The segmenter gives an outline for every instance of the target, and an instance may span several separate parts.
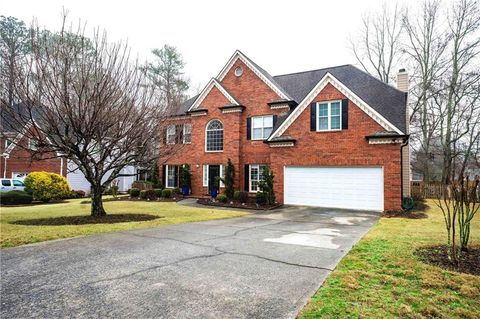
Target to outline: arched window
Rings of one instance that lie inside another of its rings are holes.
[[[223,151],[223,132],[224,134],[223,128],[223,124],[218,120],[212,120],[207,124],[206,131],[206,151],[209,152],[219,151]]]

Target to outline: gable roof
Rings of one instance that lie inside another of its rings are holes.
[[[237,59],[240,59],[251,68],[272,87],[276,89],[281,97],[287,100],[292,100],[300,104],[322,79],[328,74],[337,82],[343,86],[374,113],[379,115],[382,121],[404,133],[406,132],[406,94],[390,85],[383,82],[352,65],[344,65],[302,72],[273,76],[259,66],[243,54],[241,51],[237,50],[216,78],[220,82]],[[181,115],[186,113],[192,106],[199,96],[198,95],[183,103],[177,110],[176,115]],[[279,118],[272,133],[272,137],[281,126],[288,116]],[[295,111],[294,108],[288,115]]]
[[[215,86],[229,101],[232,105],[240,105],[240,104],[215,78],[212,78],[202,91],[193,102],[188,109],[188,111],[189,111],[198,107],[202,102],[211,90]]]
[[[344,85],[362,100],[396,127],[403,132],[406,132],[406,94],[403,92],[383,82],[352,65],[342,65],[339,66],[309,71],[275,76],[273,77],[281,86],[285,88],[297,103],[300,103],[325,75],[329,73]]]

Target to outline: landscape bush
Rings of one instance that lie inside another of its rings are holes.
[[[258,192],[256,195],[256,203],[259,205],[263,205],[267,203],[267,198],[266,194],[262,192]]]
[[[172,191],[169,189],[163,189],[162,192],[162,197],[165,198],[170,198],[172,195]]]
[[[33,199],[32,195],[24,191],[19,191],[15,190],[15,191],[4,192],[0,193],[0,204],[3,205],[17,205],[30,204],[33,200]]]
[[[248,199],[248,192],[242,191],[235,191],[234,194],[234,200],[236,200],[240,202],[241,203],[246,203]]]
[[[153,190],[157,198],[161,198],[162,196],[162,190],[164,190],[160,188],[157,188],[153,189]]]
[[[145,195],[146,199],[151,200],[156,200],[157,198],[156,192],[152,189],[150,190],[145,190]]]
[[[35,200],[38,200],[44,202],[48,202],[51,200],[57,200],[67,198],[71,195],[71,190],[66,178],[58,174],[47,172],[33,172],[28,174],[24,181],[25,187],[25,191],[31,194]]]
[[[139,194],[140,199],[147,199],[147,191],[145,190],[141,190]]]
[[[131,198],[135,198],[139,197],[140,194],[140,190],[137,188],[131,188],[128,192]]]
[[[218,201],[219,201],[223,203],[226,203],[228,199],[228,198],[225,194],[221,194],[217,196]]]
[[[181,193],[181,192],[180,188],[173,188],[172,191],[171,195],[172,194],[174,196],[180,195]]]
[[[82,190],[73,190],[72,192],[76,194],[76,197],[74,198],[84,198],[86,196],[86,192]]]

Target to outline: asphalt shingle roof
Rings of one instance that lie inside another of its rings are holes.
[[[309,71],[280,75],[272,77],[264,70],[250,60],[261,72],[276,84],[292,99],[299,104],[321,79],[328,73],[330,73],[370,106],[390,122],[403,132],[406,132],[406,94],[368,74],[352,65],[344,65]],[[198,95],[186,101],[177,110],[176,115],[180,115],[185,114],[198,96]],[[278,127],[287,117],[279,118],[275,126]]]

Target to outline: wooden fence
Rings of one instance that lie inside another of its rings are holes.
[[[412,196],[420,198],[438,198],[441,196],[442,192],[442,184],[433,182],[428,183],[422,182],[411,182],[411,192]]]

